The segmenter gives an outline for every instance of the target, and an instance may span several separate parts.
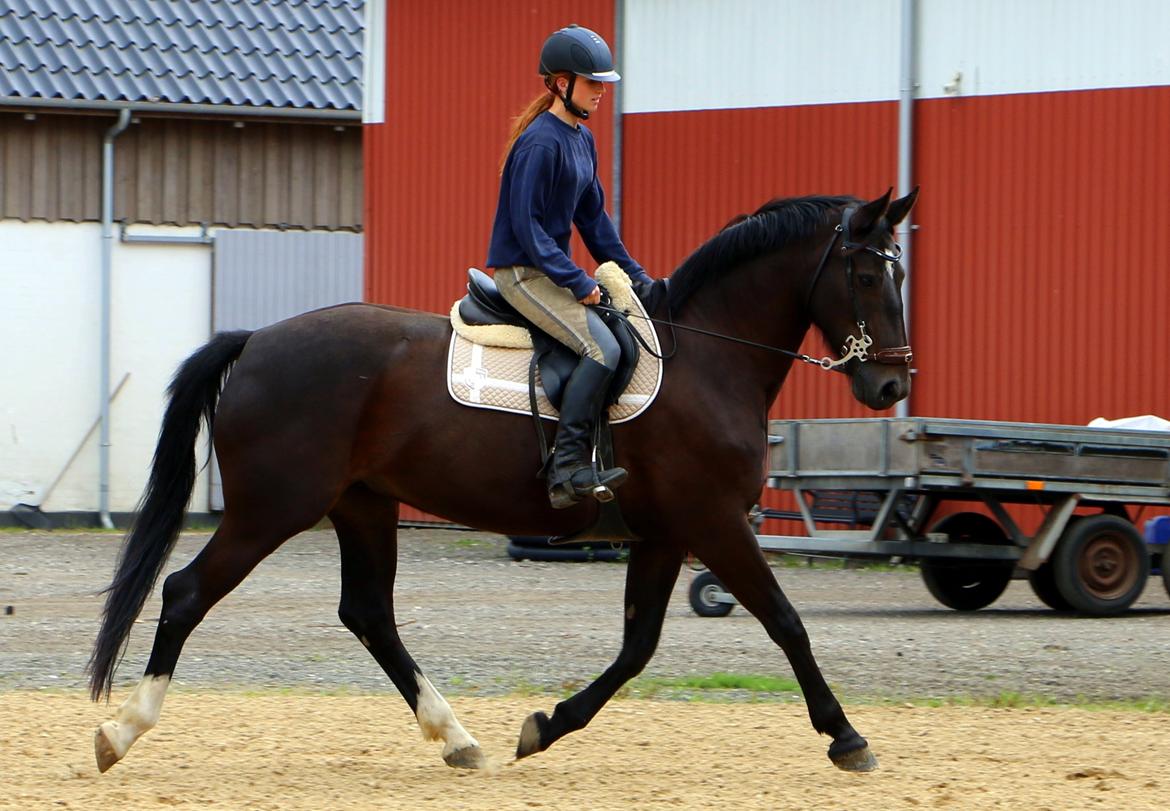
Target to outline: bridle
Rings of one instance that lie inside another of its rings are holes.
[[[814,273],[805,298],[805,310],[809,310],[813,294],[835,246],[840,238],[841,246],[840,250],[845,260],[846,278],[859,337],[851,334],[847,336],[841,349],[841,357],[834,361],[829,358],[816,359],[805,356],[799,358],[827,369],[833,369],[855,359],[860,363],[871,361],[888,365],[910,365],[913,358],[912,348],[908,345],[881,349],[870,352],[874,340],[868,334],[857,296],[853,264],[853,256],[861,252],[869,253],[889,263],[897,263],[903,255],[902,247],[895,243],[891,252],[866,243],[853,241],[849,227],[852,216],[857,210],[856,205],[844,209],[840,225],[835,226],[833,236],[822,255]]]

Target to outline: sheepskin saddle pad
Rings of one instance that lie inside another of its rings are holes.
[[[484,314],[476,304],[473,290],[461,316],[460,305],[464,300],[456,301],[451,310],[453,333],[449,348],[447,368],[448,391],[456,401],[467,406],[530,415],[529,375],[534,346],[532,334],[518,323],[469,324],[468,312]],[[614,262],[606,262],[597,269],[596,278],[609,294],[614,308],[627,314],[630,325],[653,351],[639,351],[637,363],[629,373],[630,381],[609,410],[610,423],[620,423],[634,419],[648,408],[659,391],[662,375],[661,347],[643,306],[631,286],[627,275]],[[545,391],[539,370],[536,376],[536,394],[539,413],[542,417],[555,420],[559,414]]]

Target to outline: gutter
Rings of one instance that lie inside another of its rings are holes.
[[[622,109],[623,95],[620,81],[613,86],[613,141],[612,182],[610,188],[610,207],[612,211],[612,220],[619,234],[621,234],[622,204],[623,138],[623,114]],[[625,0],[615,0],[615,22],[614,53],[620,55],[623,51],[625,36]]]
[[[0,107],[31,108],[48,108],[66,111],[120,112],[124,110],[137,114],[151,114],[180,116],[199,115],[216,115],[233,118],[248,117],[276,118],[315,119],[361,123],[361,110],[338,110],[309,108],[267,107],[186,103],[139,102],[39,98],[2,97],[0,101]]]
[[[903,197],[911,192],[913,185],[913,113],[915,86],[914,61],[916,26],[916,0],[901,0],[900,69],[898,123],[898,196]],[[911,212],[896,229],[895,238],[902,247],[903,253],[901,261],[905,274],[902,290],[904,320],[908,345],[912,345],[910,338],[911,325],[912,233],[914,229]],[[911,415],[910,397],[896,403],[895,414],[900,419]]]
[[[104,134],[102,146],[101,262],[101,317],[99,402],[100,406],[99,469],[99,514],[101,525],[108,530],[114,528],[109,508],[110,494],[110,395],[113,225],[114,191],[114,140],[129,126],[131,114],[129,106],[119,109],[117,122]]]

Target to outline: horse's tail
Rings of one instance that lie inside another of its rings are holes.
[[[218,397],[229,369],[243,351],[251,331],[221,332],[181,364],[168,389],[169,398],[149,478],[136,518],[121,548],[112,583],[105,591],[107,595],[101,625],[88,666],[91,696],[96,701],[110,694],[114,672],[124,653],[130,631],[176,542],[196,478],[196,442],[202,420],[207,422],[210,433]]]

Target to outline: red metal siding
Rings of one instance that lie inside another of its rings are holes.
[[[498,164],[512,119],[543,87],[536,73],[540,47],[548,33],[572,21],[592,28],[613,44],[614,4],[611,0],[548,1],[502,0],[491,3],[469,0],[432,4],[390,1],[387,8],[385,124],[366,126],[366,300],[445,313],[464,289],[466,268],[483,264],[498,192]],[[613,96],[609,96],[589,123],[598,143],[601,178],[611,177],[613,138]],[[577,242],[573,255],[583,254],[584,248]]]
[[[919,373],[914,389],[913,413],[951,417],[1083,424],[1097,416],[1115,417],[1147,413],[1170,414],[1170,354],[1165,352],[1170,294],[1165,225],[1170,160],[1170,87],[1142,88],[933,100],[919,103],[916,174],[924,189],[914,246],[913,328]]]

